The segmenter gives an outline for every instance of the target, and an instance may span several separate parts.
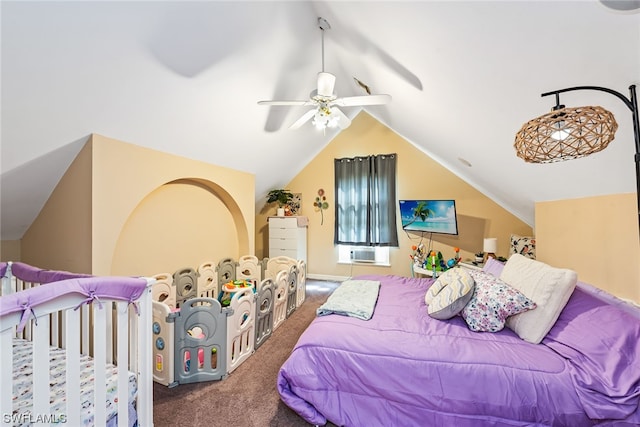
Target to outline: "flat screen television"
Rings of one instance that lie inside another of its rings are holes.
[[[458,234],[457,219],[455,200],[399,200],[402,228],[407,231],[415,231],[456,235]]]

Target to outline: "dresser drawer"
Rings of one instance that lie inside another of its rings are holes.
[[[269,228],[269,238],[288,239],[297,239],[299,235],[299,228]]]
[[[270,257],[285,256],[294,259],[298,259],[298,251],[294,249],[282,249],[271,247],[270,250],[269,255]]]
[[[296,250],[300,245],[299,241],[296,239],[273,238],[269,238],[269,248],[286,249],[292,249]]]
[[[293,217],[273,217],[269,219],[269,229],[280,228],[287,228],[294,229],[298,228],[298,222],[297,218]]]

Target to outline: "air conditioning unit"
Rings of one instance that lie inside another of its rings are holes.
[[[356,249],[352,249],[350,252],[350,258],[352,262],[358,262],[373,263],[376,261],[375,252],[375,248],[360,248]]]

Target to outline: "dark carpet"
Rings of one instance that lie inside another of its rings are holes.
[[[276,382],[278,370],[288,357],[299,337],[316,315],[316,309],[323,303],[339,283],[314,280],[307,280],[307,292],[305,302],[293,312],[260,348],[225,379],[218,381],[204,382],[193,384],[183,384],[173,388],[154,383],[154,423],[156,427],[173,426],[258,427],[281,427],[310,426],[281,401],[276,388]]]

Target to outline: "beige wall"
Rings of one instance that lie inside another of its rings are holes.
[[[63,176],[35,220],[23,236],[21,246],[21,261],[42,268],[65,270],[82,273],[91,273],[91,257],[92,253],[91,230],[91,175],[92,147],[89,141],[80,151]]]
[[[255,177],[250,174],[160,152],[97,135],[93,135],[55,189],[41,213],[22,239],[22,260],[39,267],[87,272],[99,275],[147,275],[174,271],[179,268],[196,267],[201,263],[254,253],[255,195]]]
[[[313,275],[336,276],[347,276],[369,273],[410,275],[410,260],[411,246],[420,242],[420,234],[406,234],[398,224],[399,248],[390,248],[390,267],[337,264],[337,250],[333,245],[334,225],[334,158],[393,153],[398,153],[397,174],[397,199],[455,199],[458,213],[459,236],[433,235],[433,248],[441,251],[447,260],[455,255],[453,247],[460,247],[463,259],[472,257],[475,252],[482,250],[483,237],[498,237],[498,255],[508,256],[509,234],[531,235],[531,228],[461,179],[453,174],[388,128],[363,111],[353,121],[352,125],[340,134],[305,167],[286,187],[295,193],[302,193],[302,215],[309,217],[308,238],[308,272]],[[256,218],[256,254],[260,257],[268,255],[267,217],[274,214],[275,207],[263,208]],[[319,188],[324,189],[330,208],[324,211],[324,224],[321,226],[321,214],[312,206]]]
[[[160,273],[172,273],[176,270],[186,267],[196,268],[205,261],[217,262],[228,257],[238,259],[238,255],[246,255],[239,249],[238,230],[231,213],[219,196],[209,188],[189,180],[183,180],[166,184],[153,191],[142,200],[128,218],[120,234],[114,254],[113,269],[116,274],[135,271],[148,277]]]
[[[21,240],[5,240],[0,242],[0,261],[21,261]]]
[[[585,198],[537,203],[535,211],[537,246],[537,259],[551,265],[571,269],[577,272],[579,280],[593,285],[620,297],[640,303],[640,242],[639,238],[636,193],[627,193]]]
[[[233,252],[224,256],[235,257],[254,253],[255,183],[254,175],[168,154],[94,135],[93,178],[93,242],[93,274],[132,274],[170,272],[178,268],[196,267],[203,262],[220,260],[217,256],[220,247],[232,248]],[[182,198],[168,199],[169,191],[160,190],[164,202],[148,196],[164,186],[176,182],[183,188],[192,190]],[[132,232],[129,221],[158,223],[157,218],[163,218],[165,208],[175,215],[155,228]],[[138,250],[133,254],[128,246],[136,235]],[[235,229],[234,242],[222,240],[229,237],[229,228]],[[204,206],[216,206],[210,214],[199,209]],[[128,256],[115,254],[118,247],[127,252]],[[182,258],[183,251],[193,256],[192,261]],[[200,235],[192,235],[194,228],[204,230]],[[188,234],[193,236],[190,244],[185,242]],[[198,187],[201,191],[198,196],[194,196]],[[214,200],[204,202],[207,196]],[[137,262],[130,260],[135,255]]]

